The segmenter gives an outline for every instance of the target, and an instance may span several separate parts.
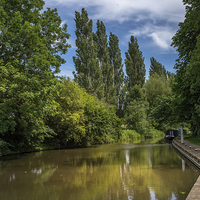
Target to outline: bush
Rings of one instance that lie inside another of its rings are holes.
[[[161,137],[163,136],[163,138],[165,134],[164,133],[164,132],[157,130],[153,128],[150,128],[147,132],[146,137],[150,138]]]
[[[120,140],[122,142],[130,142],[134,140],[142,138],[141,137],[141,135],[134,130],[122,130],[122,134]]]
[[[14,147],[0,138],[0,156],[8,154],[12,153],[11,152],[10,148],[12,147]]]

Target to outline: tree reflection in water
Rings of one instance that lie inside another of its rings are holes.
[[[117,145],[111,145],[97,146],[89,148],[40,152],[21,156],[8,160],[3,160],[0,164],[0,199],[13,200],[21,199],[54,200],[58,199],[63,200],[96,200],[107,199],[111,200],[134,199],[138,200],[159,199],[164,199],[177,200],[185,199],[198,176],[195,172],[182,162],[182,159],[176,154],[171,145],[137,145],[129,144],[125,145],[119,144]]]

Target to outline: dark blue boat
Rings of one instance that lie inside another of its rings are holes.
[[[168,139],[173,139],[179,135],[179,130],[177,129],[170,129],[166,131],[166,133],[165,138]]]
[[[175,138],[176,137],[180,135],[180,129],[170,129],[166,131],[165,137],[166,139],[170,139],[170,140]],[[183,128],[183,133],[184,135],[187,134],[186,130],[184,129]]]

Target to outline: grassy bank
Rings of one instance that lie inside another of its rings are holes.
[[[200,146],[200,136],[197,136],[196,138],[191,134],[186,134],[188,135],[184,135],[184,140],[185,140],[192,143]]]

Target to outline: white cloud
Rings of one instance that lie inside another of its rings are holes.
[[[135,36],[150,37],[156,45],[164,49],[169,49],[171,42],[171,38],[174,34],[176,30],[173,30],[171,23],[177,23],[184,20],[184,8],[183,4],[181,0],[123,0],[124,1],[116,0],[66,0],[45,0],[46,6],[59,7],[66,8],[67,13],[66,11],[65,15],[74,16],[75,10],[80,12],[82,7],[83,7],[88,11],[89,17],[94,20],[99,19],[105,22],[113,21],[117,21],[121,24],[126,21],[132,23],[134,27],[134,31],[130,31],[129,37],[130,34]],[[158,26],[159,22],[163,24],[169,24],[166,26]],[[75,47],[75,42],[69,41],[72,45],[72,47]]]
[[[164,49],[168,49],[169,47],[169,46],[166,40],[162,40],[164,39],[160,36],[158,35],[160,34],[153,32],[155,33],[153,33],[150,35],[153,39],[155,43],[155,44]]]
[[[87,9],[87,8],[91,7],[95,8],[95,13],[91,17],[92,19],[111,20],[117,20],[121,22],[128,20],[134,20],[138,21],[146,19],[164,19],[176,21],[180,21],[183,19],[184,7],[181,0],[139,0],[141,1],[135,0],[125,0],[121,1],[117,0],[100,0],[102,1],[96,0],[45,0],[47,6],[63,6],[67,8],[75,8],[67,11],[74,13],[74,10],[79,10],[83,7]]]
[[[154,45],[158,46],[163,49],[166,50],[167,50],[171,49],[170,44],[171,46],[171,39],[175,33],[176,29],[175,31],[172,27],[166,26],[161,26],[149,24],[145,24],[143,27],[139,28],[137,27],[135,30],[131,30],[129,34],[125,37],[128,38],[130,38],[131,34],[132,35],[136,37],[149,37],[153,40],[154,44]]]
[[[63,20],[65,21],[62,21],[60,27],[64,27],[62,26],[67,23],[67,20]]]

